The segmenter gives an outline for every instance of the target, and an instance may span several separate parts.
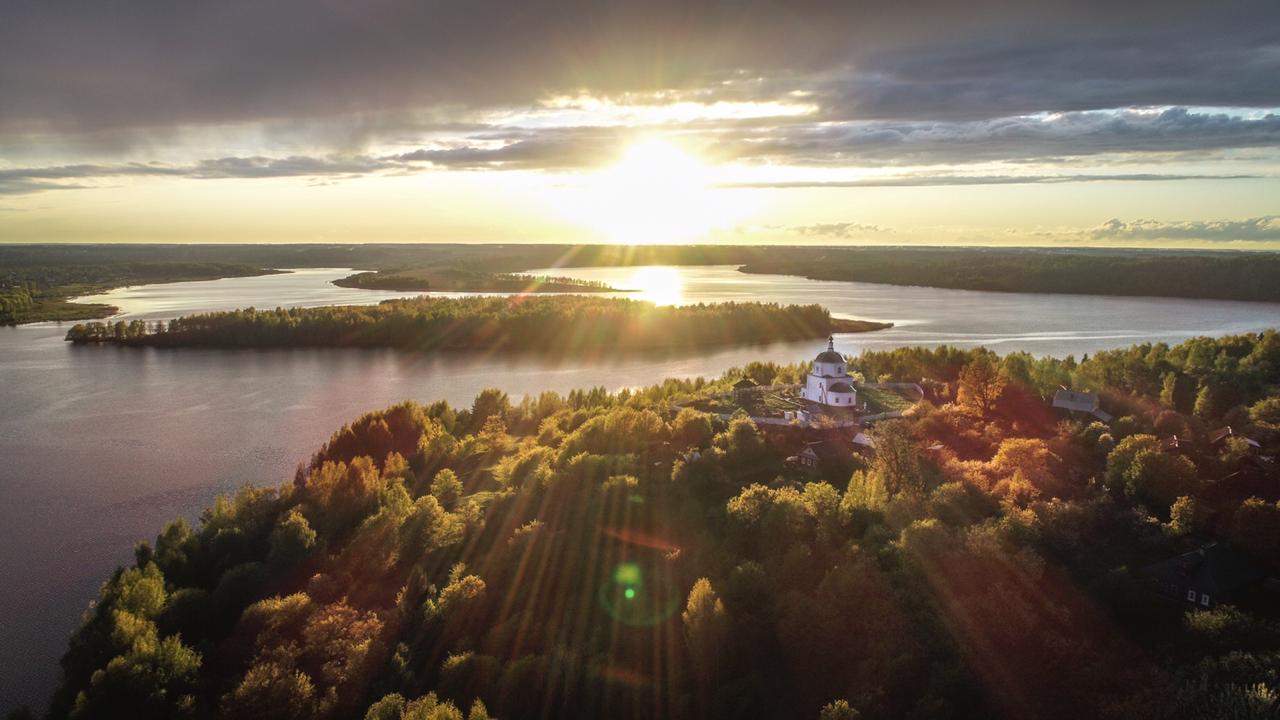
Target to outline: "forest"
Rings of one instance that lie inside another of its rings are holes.
[[[564,277],[486,272],[448,267],[427,267],[356,273],[334,281],[335,286],[400,291],[471,292],[529,293],[534,292],[560,293],[620,292],[604,283]]]
[[[856,329],[848,321],[835,320],[821,305],[789,306],[760,303],[724,303],[666,307],[626,299],[566,295],[560,296],[471,297],[459,298],[424,297],[390,300],[372,306],[338,306],[265,310],[248,309],[180,317],[163,324],[151,324],[140,321],[76,324],[65,337],[74,344],[103,342],[164,347],[214,347],[237,348],[320,347],[392,348],[416,351],[449,350],[504,350],[575,357],[595,357],[617,350],[659,350],[824,337],[833,332]]]
[[[107,581],[70,642],[49,717],[98,718],[741,718],[1273,718],[1280,709],[1280,628],[1274,594],[1202,607],[1164,598],[1142,569],[1216,542],[1273,577],[1280,569],[1280,486],[1272,458],[1280,448],[1280,333],[1136,346],[1076,360],[947,348],[864,352],[849,367],[869,380],[922,382],[931,400],[911,416],[870,426],[875,451],[833,453],[816,469],[797,468],[786,459],[815,438],[845,448],[849,438],[816,429],[758,426],[743,415],[725,420],[680,406],[727,391],[743,374],[763,384],[796,381],[805,367],[754,363],[713,380],[674,380],[638,390],[595,389],[511,399],[500,390],[485,390],[467,407],[409,401],[362,416],[341,429],[279,487],[248,487],[207,509],[195,523],[175,519]],[[1055,413],[1048,401],[1060,386],[1097,392],[1112,422]]]
[[[741,271],[751,273],[797,275],[812,279],[850,281],[988,291],[1171,297],[1280,302],[1280,255],[1273,253],[1210,253],[1101,250],[1050,250],[973,248],[833,248],[816,257],[776,255],[746,262]]]

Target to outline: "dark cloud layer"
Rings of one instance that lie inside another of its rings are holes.
[[[729,156],[754,159],[784,158],[801,164],[832,165],[936,164],[1084,156],[1104,153],[1193,152],[1231,148],[1280,146],[1280,115],[1268,114],[1257,119],[1219,113],[1192,112],[1182,107],[1157,113],[1090,111],[1058,114],[1050,117],[1022,116],[973,121],[892,122],[870,121],[773,127],[757,134],[745,131],[725,142],[720,152]]]
[[[827,119],[916,121],[989,119],[1040,111],[1075,111],[1137,105],[1280,106],[1280,5],[1271,0],[1105,2],[1101,0],[902,0],[894,2],[715,0],[548,0],[451,2],[412,0],[296,0],[183,3],[166,0],[0,0],[0,133],[86,133],[204,123],[376,116],[423,108],[521,106],[559,92],[615,93],[654,90],[704,91],[719,97],[774,98],[796,90],[810,91]]]

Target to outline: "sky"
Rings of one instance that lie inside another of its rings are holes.
[[[164,0],[0,0],[0,242],[524,242],[1077,245],[1280,250],[1280,4],[1273,0],[1047,0],[752,1],[748,0],[466,0],[225,0],[192,4]]]

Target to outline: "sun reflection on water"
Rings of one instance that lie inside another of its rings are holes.
[[[683,304],[683,281],[680,273],[676,268],[648,266],[636,268],[622,287],[635,291],[630,296],[635,299],[651,302],[658,306]]]

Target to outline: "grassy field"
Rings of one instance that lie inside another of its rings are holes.
[[[860,386],[858,390],[858,402],[867,404],[867,414],[876,414],[880,413],[906,410],[916,403],[918,399],[913,391],[870,386]]]

